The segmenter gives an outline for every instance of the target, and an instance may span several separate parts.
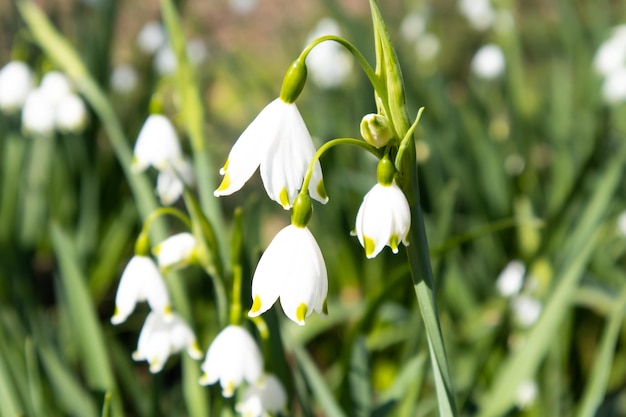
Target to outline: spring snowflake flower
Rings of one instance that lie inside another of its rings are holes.
[[[306,171],[315,151],[312,139],[295,103],[288,103],[280,98],[278,98],[265,107],[241,135],[232,148],[225,164],[220,172],[224,177],[221,184],[215,192],[215,196],[229,195],[239,190],[259,167],[263,183],[269,197],[280,204],[286,209],[290,208],[304,179]],[[316,162],[309,188],[310,194],[319,201],[325,204],[328,200],[323,184],[321,165]]]
[[[151,166],[159,170],[174,167],[183,160],[182,153],[178,137],[174,127],[167,117],[159,114],[151,114],[146,120],[139,133],[134,150],[134,157],[131,169],[135,172],[141,172]]]
[[[377,183],[365,196],[357,214],[355,232],[368,258],[374,258],[386,245],[390,247],[394,253],[398,253],[398,246],[400,242],[408,246],[408,235],[411,223],[410,207],[405,195],[393,180],[388,185]]]
[[[263,313],[269,309],[279,297],[281,305],[286,315],[299,325],[304,325],[304,319],[314,311],[326,316],[326,299],[328,287],[326,266],[320,248],[307,226],[300,227],[292,224],[284,228],[277,234],[261,257],[253,277],[252,286],[253,304],[248,316],[254,317]]]
[[[473,28],[479,31],[483,31],[489,28],[493,25],[495,18],[495,12],[489,0],[459,0],[458,6],[460,11],[465,17]]]
[[[315,84],[321,88],[326,89],[333,89],[343,85],[350,75],[352,68],[352,56],[337,43],[333,41],[325,41],[314,48],[309,54],[306,59],[306,63],[312,79]],[[319,37],[328,35],[341,36],[339,25],[334,19],[326,17],[320,20],[308,37],[306,43],[307,44]]]
[[[286,392],[282,384],[278,378],[271,374],[265,374],[256,383],[249,386],[244,390],[242,401],[237,404],[235,408],[243,417],[269,417],[269,412],[273,415],[278,412],[284,410],[287,400]]]
[[[193,261],[197,244],[195,237],[190,233],[184,232],[169,237],[162,242],[153,249],[153,254],[156,256],[159,267],[163,269],[169,267],[187,264]]]
[[[511,297],[518,294],[522,288],[524,276],[526,271],[524,263],[518,260],[513,260],[508,263],[499,275],[496,281],[496,287],[499,294],[505,297]]]
[[[171,168],[166,168],[161,170],[157,178],[156,192],[160,200],[163,205],[171,205],[182,195],[185,184],[191,185],[195,182],[195,178],[193,168],[190,162],[186,158],[175,162],[175,166]]]
[[[513,315],[517,323],[523,327],[531,327],[539,318],[542,311],[542,305],[540,301],[527,295],[520,295],[512,301],[511,307],[512,309]]]
[[[236,389],[244,379],[250,384],[255,384],[262,375],[263,367],[262,355],[254,339],[244,328],[234,325],[229,325],[218,334],[209,348],[201,368],[204,373],[199,381],[201,385],[211,385],[219,380],[222,388],[222,392],[225,397],[231,397]]]
[[[166,41],[166,33],[161,23],[152,20],[144,25],[138,34],[136,42],[140,50],[147,54],[154,54]]]
[[[161,371],[169,356],[186,349],[189,356],[196,360],[202,358],[202,353],[199,348],[194,334],[188,325],[177,315],[173,312],[168,319],[159,312],[152,311],[147,317],[144,324],[139,337],[137,350],[133,353],[132,358],[137,361],[148,360],[150,372],[155,373]]]
[[[33,87],[33,76],[30,67],[26,64],[20,61],[11,61],[4,66],[0,71],[0,110],[8,113],[12,113],[17,111],[23,107],[27,97]]]
[[[113,91],[119,94],[128,94],[134,91],[138,84],[138,76],[137,71],[131,64],[122,64],[113,68],[110,78],[110,85]]]
[[[474,56],[471,63],[471,68],[474,74],[480,78],[489,80],[497,78],[504,72],[505,66],[505,57],[501,48],[494,44],[488,44],[481,47]]]
[[[172,316],[170,303],[166,285],[162,276],[153,260],[146,256],[135,255],[128,263],[122,275],[117,291],[115,302],[116,306],[114,315],[111,319],[112,324],[116,325],[124,322],[129,315],[133,312],[137,302],[142,301],[147,301],[153,311],[160,312],[166,319]]]
[[[49,134],[53,132],[55,127],[55,118],[56,108],[55,104],[49,95],[39,87],[29,93],[22,109],[22,127],[25,132],[32,134]]]
[[[39,89],[46,93],[55,106],[58,106],[62,99],[71,94],[72,94],[72,88],[70,80],[62,73],[58,71],[50,71],[43,76],[40,84]]]
[[[82,99],[78,96],[72,93],[64,96],[59,101],[56,107],[55,119],[58,130],[65,133],[80,133],[86,126],[88,119],[87,109]]]

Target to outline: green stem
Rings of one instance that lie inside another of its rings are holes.
[[[234,212],[232,241],[231,245],[232,251],[231,260],[233,277],[232,290],[232,296],[230,308],[230,323],[234,325],[239,325],[241,321],[242,308],[241,301],[241,293],[243,274],[240,258],[243,240],[243,231],[242,208],[236,208]]]

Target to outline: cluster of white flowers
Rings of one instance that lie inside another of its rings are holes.
[[[172,74],[176,70],[177,64],[177,59],[173,50],[167,39],[167,35],[165,29],[161,23],[154,21],[150,21],[143,26],[138,35],[136,41],[138,47],[143,53],[154,56],[154,68],[159,75],[164,76]],[[208,57],[208,51],[205,43],[198,38],[189,40],[186,46],[186,51],[190,62],[195,65],[199,65],[205,62]]]
[[[142,172],[149,167],[159,170],[156,191],[162,203],[166,205],[172,205],[182,194],[185,184],[190,185],[194,182],[193,170],[190,161],[183,156],[178,136],[174,127],[167,117],[157,114],[149,115],[140,131],[134,149],[134,157],[131,169],[137,173]]]
[[[333,41],[327,41],[319,45],[307,56],[306,63],[311,76],[312,81],[321,88],[328,89],[336,88],[344,84],[350,75],[352,68],[352,63],[351,56],[340,45]],[[333,18],[325,17],[318,22],[316,26],[310,33],[306,41],[307,44],[317,38],[328,35],[341,36],[339,25]]]
[[[62,133],[80,133],[85,127],[88,120],[88,113],[85,103],[73,90],[70,82],[64,74],[56,71],[49,72],[44,75],[38,87],[35,87],[33,72],[26,64],[20,61],[11,61],[0,70],[0,111],[10,114],[15,114],[21,110],[22,127],[25,132],[31,134],[49,134],[57,130]]]
[[[515,322],[522,327],[526,328],[531,326],[537,321],[541,314],[542,308],[541,302],[536,298],[523,292],[526,270],[524,263],[519,260],[512,260],[506,265],[497,278],[496,283],[496,288],[500,295],[511,300],[511,308]]]
[[[605,101],[610,104],[621,103],[626,101],[626,25],[620,25],[613,28],[611,36],[600,45],[594,57],[593,66],[597,74],[601,76],[603,80],[602,87],[602,94]]]

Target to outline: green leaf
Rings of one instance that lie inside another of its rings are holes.
[[[367,417],[371,415],[372,409],[372,391],[370,381],[370,373],[368,361],[368,354],[364,337],[357,337],[353,344],[350,357],[350,365],[348,375],[350,386],[350,390],[352,405],[351,415],[357,417]]]

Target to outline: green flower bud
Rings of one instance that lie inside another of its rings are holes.
[[[292,63],[285,75],[281,89],[280,98],[283,102],[290,104],[295,102],[303,89],[306,82],[307,74],[307,69],[304,60],[298,59]]]
[[[309,222],[312,215],[312,208],[311,199],[306,191],[299,193],[294,202],[293,207],[292,217],[291,221],[294,226],[301,228],[305,227]]]
[[[377,168],[377,179],[378,183],[384,186],[388,186],[392,184],[394,178],[395,172],[395,168],[393,162],[386,156],[379,161]]]
[[[365,141],[376,148],[380,148],[386,145],[390,141],[393,136],[386,117],[379,114],[370,113],[364,116],[361,122],[360,127],[361,134]]]

